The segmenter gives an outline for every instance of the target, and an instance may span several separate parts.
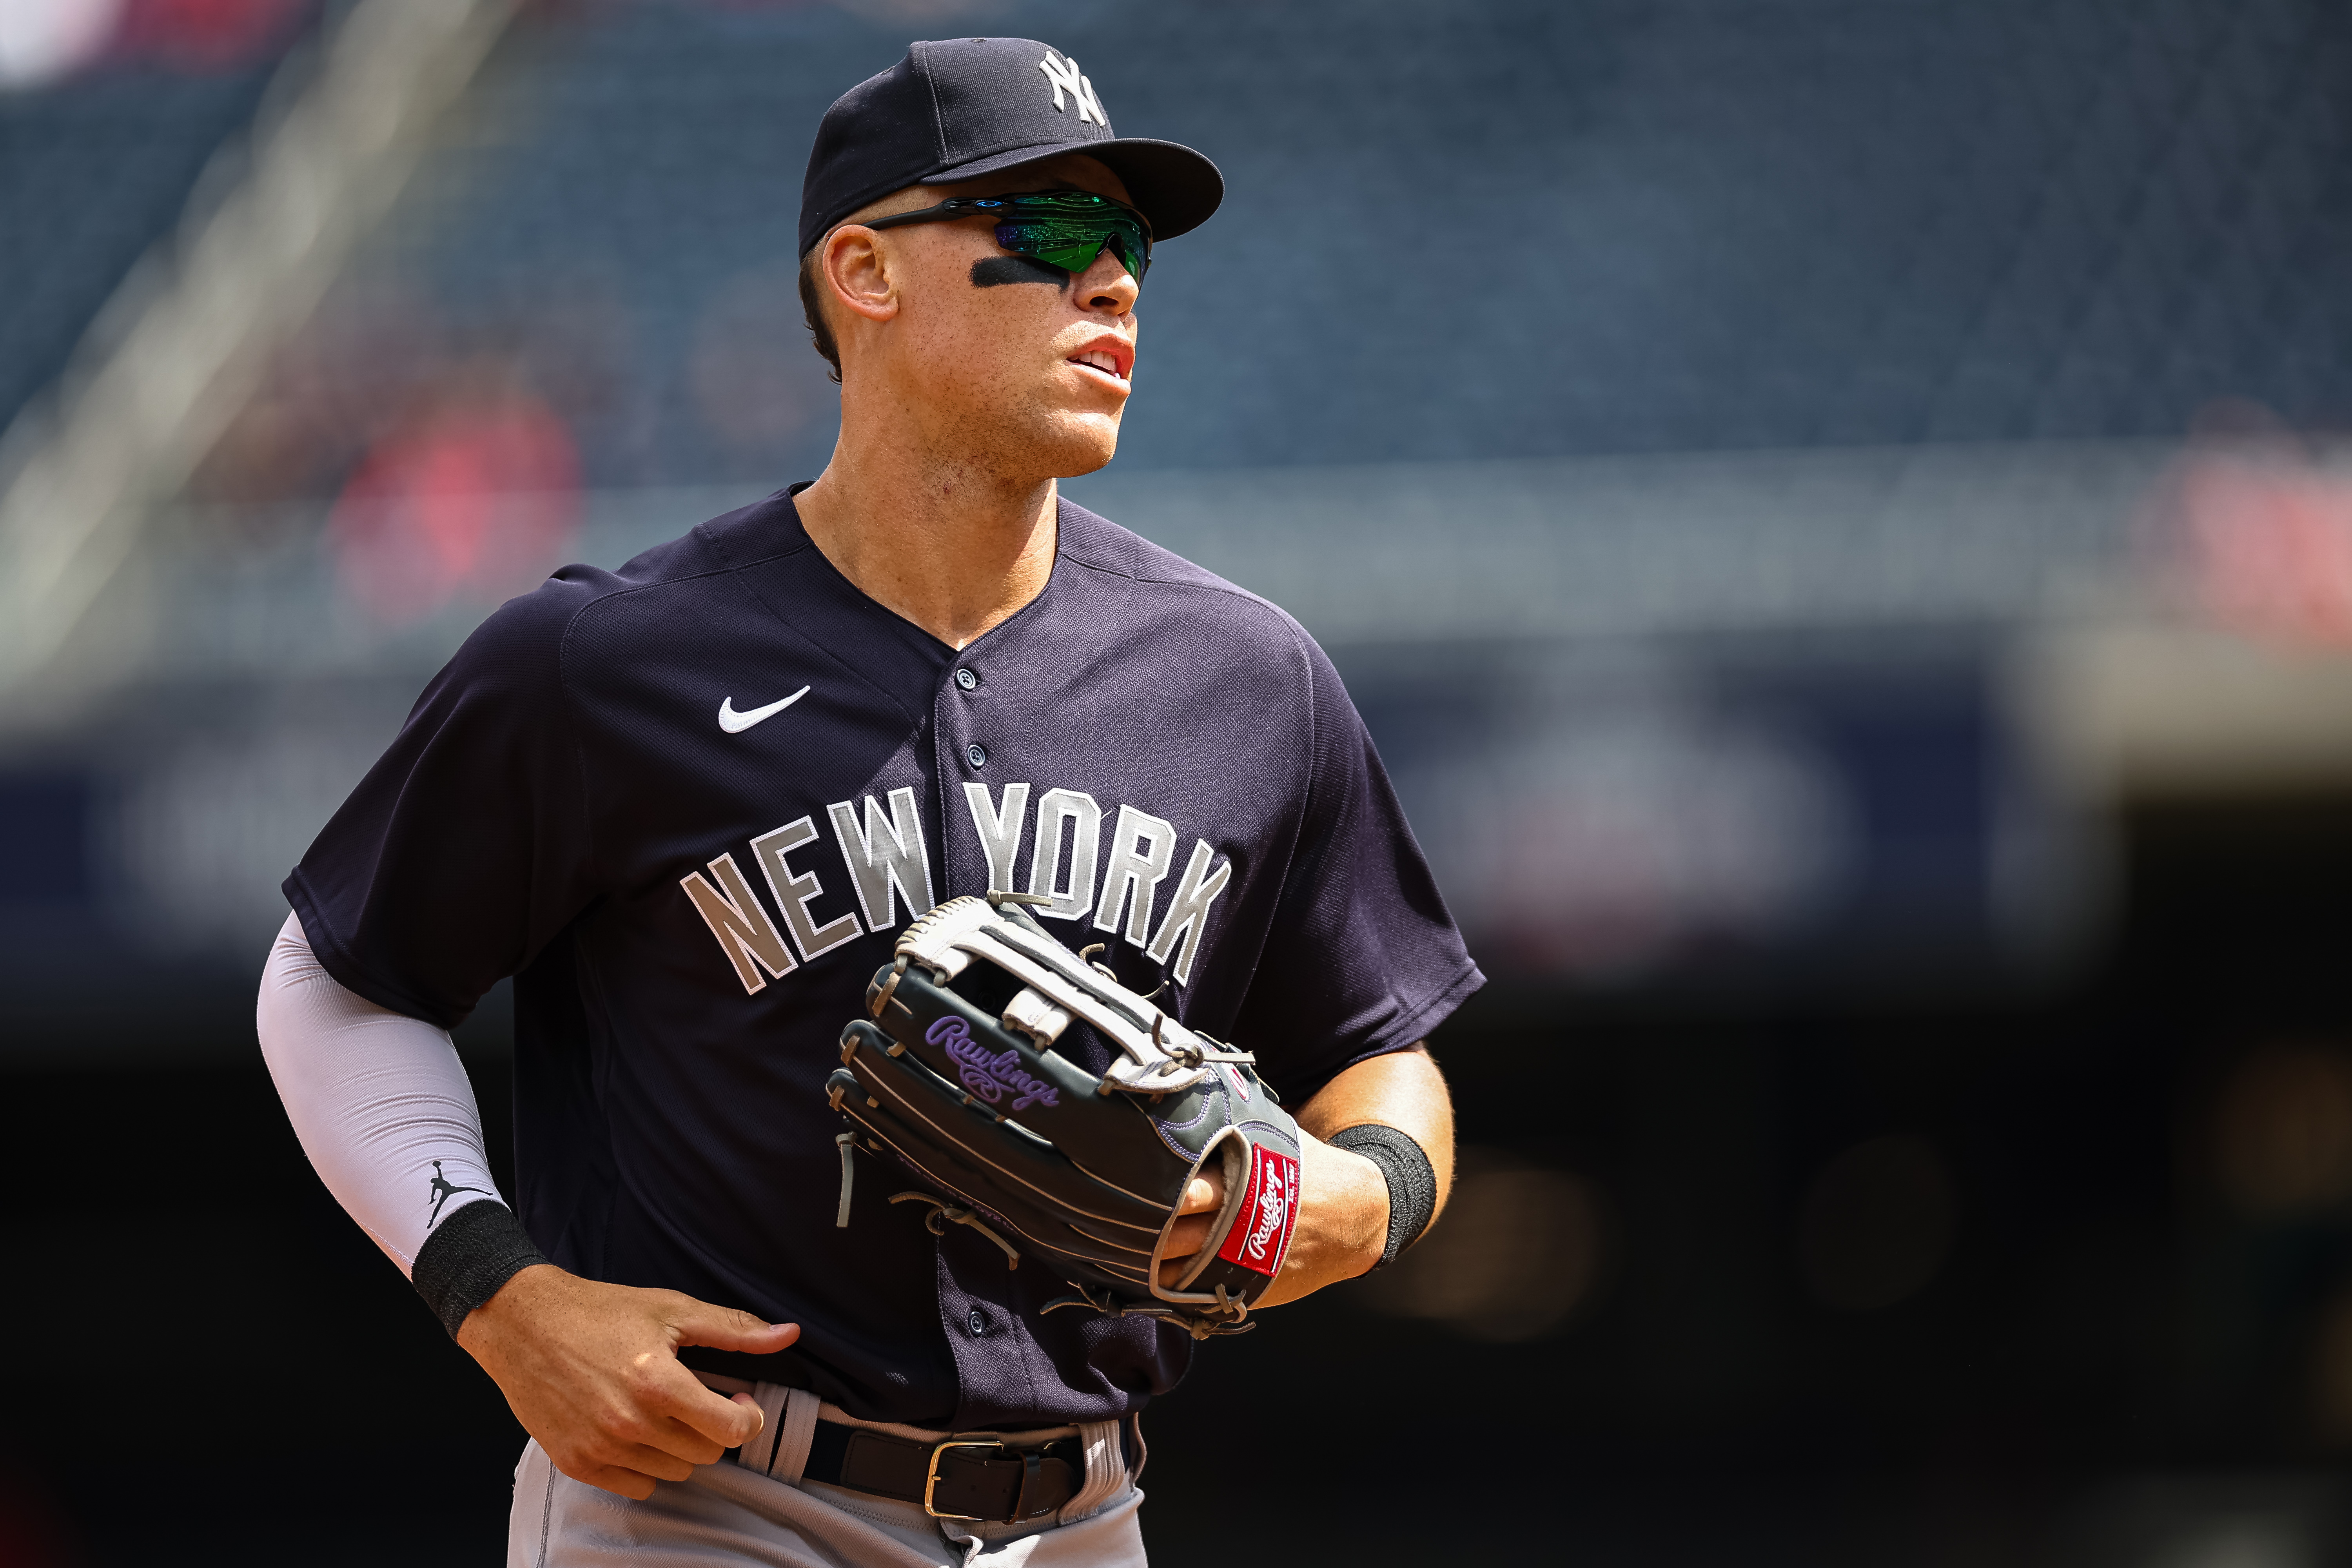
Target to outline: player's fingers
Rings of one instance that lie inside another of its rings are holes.
[[[684,1479],[677,1469],[713,1463],[760,1430],[764,1417],[748,1394],[727,1397],[706,1387],[681,1364],[667,1357],[649,1355],[641,1358],[625,1381],[628,1406],[613,1412],[604,1427],[599,1448],[592,1457],[594,1462],[616,1462],[643,1469],[635,1455],[658,1453],[664,1456],[662,1468],[651,1472],[667,1479]]]
[[[1175,1288],[1190,1267],[1192,1261],[1189,1256],[1181,1258],[1165,1258],[1160,1267],[1159,1282],[1163,1288]]]
[[[723,1447],[730,1448],[739,1447],[759,1434],[764,1428],[765,1417],[752,1395],[747,1393],[737,1393],[729,1396],[729,1403],[736,1408],[733,1422],[725,1434],[712,1436],[704,1428],[704,1435],[715,1441],[724,1436]],[[697,1460],[701,1463],[715,1462],[710,1460]]]
[[[659,1451],[691,1467],[714,1464],[752,1434],[746,1433],[743,1439],[725,1443],[677,1418],[665,1418],[650,1426],[646,1447]],[[759,1426],[756,1418],[751,1425],[754,1434]]]
[[[1181,1215],[1192,1215],[1213,1212],[1222,1205],[1223,1178],[1222,1169],[1193,1176],[1188,1183],[1177,1212]]]
[[[656,1484],[654,1478],[621,1467],[599,1466],[586,1468],[578,1472],[565,1471],[572,1479],[642,1502],[651,1496]]]
[[[641,1394],[641,1406],[648,1419],[656,1423],[655,1442],[695,1463],[712,1463],[718,1455],[705,1451],[704,1444],[715,1444],[719,1451],[739,1447],[761,1429],[765,1418],[749,1394],[724,1396],[706,1387],[681,1364],[672,1361],[657,1373],[655,1384]],[[672,1434],[698,1434],[693,1440],[673,1440]]]
[[[650,1497],[658,1479],[683,1480],[691,1477],[693,1465],[651,1447],[636,1444],[599,1445],[596,1458],[579,1452],[559,1461],[551,1454],[556,1468],[569,1478],[638,1500]]]
[[[677,1294],[666,1316],[679,1345],[695,1345],[756,1354],[774,1353],[793,1342],[800,1336],[797,1323],[771,1324],[751,1313],[704,1302]]]
[[[626,1421],[577,1443],[556,1466],[566,1474],[588,1481],[592,1471],[607,1470],[636,1473],[647,1481],[688,1479],[698,1464],[714,1463],[725,1451],[672,1418],[646,1415]]]
[[[1171,1226],[1162,1253],[1163,1258],[1184,1258],[1199,1253],[1206,1245],[1213,1220],[1206,1215],[1179,1219]]]
[[[633,1447],[623,1455],[622,1464],[625,1468],[652,1479],[679,1481],[690,1479],[696,1467],[694,1461],[669,1452],[658,1446],[640,1444]]]

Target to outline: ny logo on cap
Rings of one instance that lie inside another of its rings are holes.
[[[1068,91],[1075,100],[1082,125],[1089,119],[1108,129],[1108,121],[1089,81],[1081,73],[1078,64],[1074,58],[1058,59],[1051,51],[1039,64],[1052,85],[1054,108],[1065,113],[1064,91]]]

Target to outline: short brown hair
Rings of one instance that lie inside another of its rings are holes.
[[[843,379],[837,344],[822,310],[816,275],[816,261],[823,249],[819,247],[812,249],[800,267],[798,285],[806,323],[815,350],[830,367],[830,379],[838,385]]]

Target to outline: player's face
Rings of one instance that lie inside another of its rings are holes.
[[[1095,471],[1113,457],[1136,356],[1138,284],[1108,247],[1081,273],[1071,274],[999,247],[988,219],[974,218],[863,232],[877,251],[896,307],[884,331],[866,333],[845,361],[845,381],[870,373],[887,383],[893,416],[913,420],[944,449],[986,453],[1011,476],[1066,477]],[[1076,155],[964,184],[918,187],[889,199],[891,211],[916,210],[952,197],[1076,188],[1126,201],[1129,194],[1116,176],[1092,159]]]

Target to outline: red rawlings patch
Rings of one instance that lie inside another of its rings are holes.
[[[1272,1278],[1278,1272],[1294,1228],[1300,1191],[1299,1163],[1289,1156],[1260,1146],[1253,1148],[1252,1166],[1242,1208],[1217,1255],[1224,1260]]]

